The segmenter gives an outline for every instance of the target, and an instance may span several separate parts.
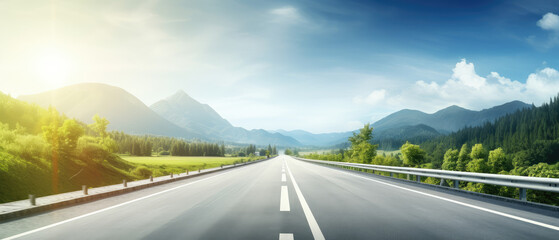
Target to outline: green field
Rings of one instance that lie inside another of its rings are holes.
[[[171,156],[145,157],[146,156],[119,156],[123,159],[136,165],[145,166],[153,172],[153,176],[160,176],[172,173],[184,173],[187,169],[190,171],[196,171],[200,169],[214,168],[222,165],[231,165],[234,163],[239,163],[261,159],[262,157],[258,158],[238,157],[193,157]]]

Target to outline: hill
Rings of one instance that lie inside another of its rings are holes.
[[[186,138],[203,138],[203,136],[186,130],[174,124],[163,118],[149,108],[137,98],[123,89],[105,84],[95,83],[83,83],[65,87],[58,89],[32,95],[20,96],[18,99],[37,104],[43,107],[53,106],[66,115],[80,120],[87,123],[92,122],[92,117],[97,114],[108,119],[110,122],[107,129],[123,131],[130,134],[144,134],[159,135]]]
[[[455,105],[445,108],[434,113],[430,114],[415,110],[404,109],[389,115],[386,117],[372,124],[376,131],[383,131],[387,129],[393,129],[401,127],[410,126],[421,124],[431,127],[441,133],[448,133],[457,131],[468,126],[479,126],[487,122],[492,122],[498,118],[510,113],[513,113],[519,110],[532,107],[531,105],[518,101],[513,101],[508,103],[479,111],[469,110]]]
[[[302,144],[291,137],[285,136],[278,133],[271,133],[264,130],[249,130],[239,127],[235,127],[222,117],[212,108],[209,105],[200,103],[181,90],[164,99],[157,102],[150,106],[152,110],[169,121],[189,131],[213,140],[247,144],[269,144],[281,146],[299,146]]]

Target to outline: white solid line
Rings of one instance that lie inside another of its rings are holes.
[[[294,237],[292,233],[280,233],[279,236],[279,240],[294,240]]]
[[[290,170],[289,166],[286,164],[287,169],[290,176],[291,181],[293,185],[300,202],[306,218],[312,233],[315,240],[324,240],[325,238],[321,231],[319,226],[310,209],[301,191],[298,186],[292,173]]]
[[[280,211],[290,211],[290,206],[289,202],[288,191],[287,186],[281,186],[280,206]]]
[[[435,198],[441,200],[449,202],[468,207],[494,214],[509,218],[528,223],[554,230],[559,231],[559,226],[556,226],[536,221],[513,215],[482,207],[476,206],[475,205],[466,203],[427,193],[426,193],[411,189],[395,185],[385,182],[353,174],[338,170],[339,172],[353,176],[375,182],[387,185],[393,187],[427,196]]]
[[[286,177],[285,173],[282,173],[281,181],[284,182],[286,182]]]
[[[223,175],[233,172],[232,170],[228,172],[222,173],[217,175],[202,179],[195,181],[166,190],[149,195],[132,200],[109,207],[79,216],[62,221],[39,228],[22,233],[5,238],[2,240],[10,240],[18,238],[37,232],[44,230],[73,221],[106,211],[119,207],[126,205],[142,200],[155,196],[168,192],[196,183],[214,178]]]

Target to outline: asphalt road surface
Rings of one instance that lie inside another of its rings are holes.
[[[287,156],[281,156],[268,161],[163,185],[97,201],[57,210],[0,224],[0,238],[15,239],[493,239],[559,239],[559,213],[481,197],[423,186],[366,174],[299,161]]]

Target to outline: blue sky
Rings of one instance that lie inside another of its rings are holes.
[[[52,1],[3,1],[0,6],[0,90],[16,96],[38,92],[80,82],[101,82],[124,88],[149,105],[181,89],[200,101],[209,104],[234,125],[248,128],[281,129],[303,129],[313,132],[352,131],[367,122],[373,122],[395,111],[406,108],[432,112],[454,104],[477,110],[515,100],[520,100],[538,105],[559,93],[559,1],[305,1],[205,1]]]

